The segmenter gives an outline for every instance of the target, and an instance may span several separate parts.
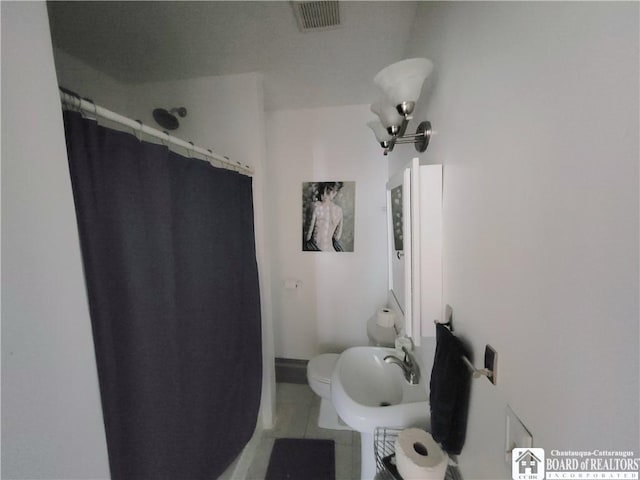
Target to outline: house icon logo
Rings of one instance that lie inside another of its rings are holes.
[[[514,448],[512,452],[512,476],[513,480],[544,480],[545,476],[544,461],[544,449],[540,448]]]

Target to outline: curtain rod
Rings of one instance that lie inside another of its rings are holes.
[[[196,152],[204,156],[212,159],[223,167],[249,175],[253,174],[253,169],[249,166],[236,161],[232,161],[226,157],[217,154],[211,150],[196,146],[193,143],[185,141],[170,135],[166,132],[158,130],[143,124],[142,122],[125,117],[95,104],[91,101],[80,97],[60,87],[60,95],[63,107],[78,109],[89,114],[109,120],[132,129],[136,132],[141,132],[152,137],[158,138],[165,143],[170,143],[184,148],[189,152]]]

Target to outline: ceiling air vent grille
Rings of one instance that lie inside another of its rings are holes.
[[[291,3],[297,20],[298,26],[301,32],[305,32],[315,30],[330,29],[340,26],[340,19],[339,2],[336,0],[327,0],[325,1],[292,1]]]

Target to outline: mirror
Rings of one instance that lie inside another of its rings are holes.
[[[396,302],[401,315],[406,319],[408,314],[407,307],[410,311],[410,297],[407,293],[411,291],[411,269],[406,266],[411,257],[411,224],[408,220],[410,216],[410,168],[405,168],[390,179],[387,185],[388,240],[389,250],[388,258],[389,264],[389,282],[390,298]]]
[[[404,249],[403,244],[403,185],[399,185],[390,189],[390,201],[393,242],[394,248],[399,256]]]

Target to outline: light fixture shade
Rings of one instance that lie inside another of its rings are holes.
[[[388,66],[380,71],[374,78],[374,83],[380,87],[392,103],[396,108],[400,105],[412,102],[415,104],[420,95],[423,83],[433,69],[433,63],[429,60],[425,58],[413,58],[400,61]]]
[[[382,99],[370,105],[371,111],[378,116],[383,126],[393,135],[393,132],[398,130],[403,121],[403,117],[398,112],[395,107],[395,103],[393,106],[387,99]],[[394,131],[389,131],[390,128]],[[398,127],[394,129],[393,127]]]
[[[367,126],[369,126],[373,131],[376,138],[378,142],[382,144],[391,140],[392,136],[388,134],[387,130],[379,120],[374,120],[367,122]]]

